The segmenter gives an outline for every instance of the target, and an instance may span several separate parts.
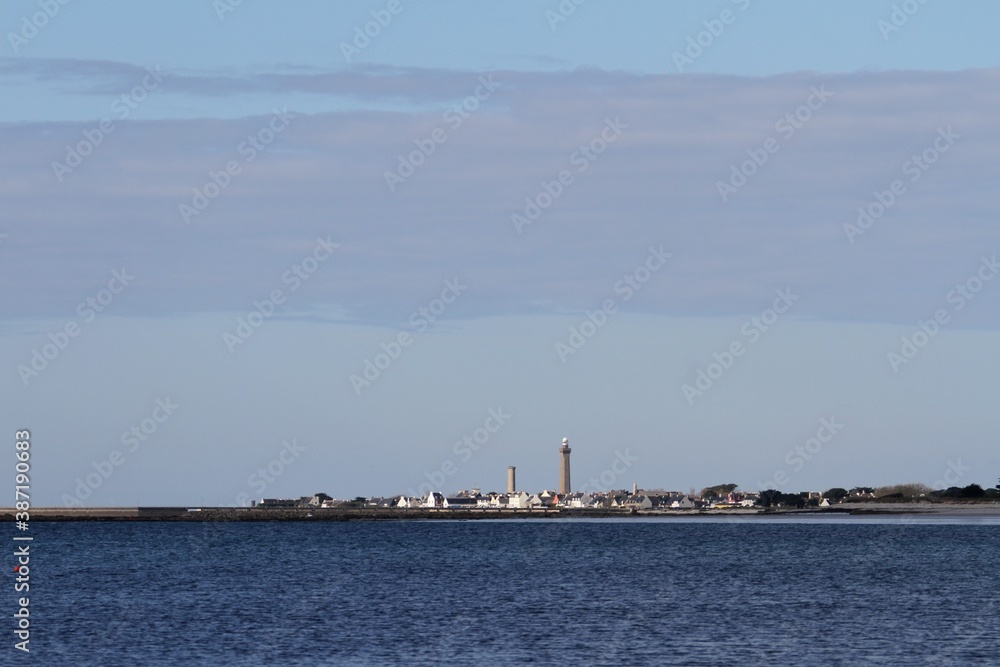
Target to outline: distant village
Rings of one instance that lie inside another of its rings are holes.
[[[731,509],[763,507],[829,507],[832,501],[818,492],[805,492],[790,498],[785,493],[772,504],[765,493],[745,492],[734,489],[721,495],[712,493],[688,494],[677,491],[633,489],[629,490],[615,490],[604,492],[579,492],[560,495],[557,491],[547,490],[532,494],[522,491],[511,493],[482,492],[477,489],[461,491],[450,497],[433,490],[424,497],[399,496],[395,497],[357,497],[352,500],[339,500],[323,494],[292,499],[263,499],[255,506],[261,508],[351,508],[447,509],[535,510],[563,508],[605,510],[613,509],[672,510]],[[835,499],[834,503],[843,502],[845,498],[866,499],[874,498],[874,488],[852,488],[845,496]]]
[[[312,509],[351,508],[527,510],[567,509],[668,511],[677,510],[728,510],[772,508],[797,509],[829,507],[846,503],[871,502],[900,502],[913,501],[938,502],[950,500],[977,501],[1000,501],[1000,489],[992,488],[984,489],[974,484],[962,488],[954,487],[944,490],[927,490],[916,493],[892,492],[896,487],[857,487],[849,489],[835,488],[825,492],[803,492],[788,494],[773,490],[758,492],[740,491],[734,483],[705,489],[695,494],[676,491],[638,489],[560,494],[556,491],[548,490],[530,494],[521,490],[513,493],[482,492],[477,489],[461,491],[450,497],[433,490],[427,496],[357,497],[351,500],[337,500],[323,493],[294,499],[262,498],[255,506],[261,508],[308,508]],[[909,489],[918,485],[897,485]]]
[[[939,490],[934,490],[924,484],[905,484],[876,488],[868,487],[832,488],[824,492],[808,491],[787,494],[772,488],[755,492],[740,490],[737,484],[723,484],[688,493],[658,489],[639,489],[635,483],[631,489],[572,492],[569,438],[563,438],[559,453],[558,489],[531,493],[517,490],[516,467],[507,466],[507,493],[490,492],[482,493],[479,489],[465,490],[448,497],[432,487],[417,492],[421,495],[404,495],[388,497],[357,497],[351,500],[338,500],[324,493],[293,499],[262,498],[255,506],[261,508],[359,508],[420,509],[447,510],[451,509],[512,510],[549,510],[553,509],[647,511],[734,510],[757,508],[824,508],[836,504],[877,500],[884,502],[962,500],[1000,500],[1000,482],[993,488],[984,489],[976,484]]]

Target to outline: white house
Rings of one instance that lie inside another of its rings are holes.
[[[688,496],[681,496],[683,497],[674,500],[670,505],[671,509],[694,509],[695,505],[694,501]]]
[[[529,496],[526,492],[522,491],[513,494],[509,494],[507,506],[512,509],[525,509],[529,508]]]
[[[491,502],[490,506],[494,508],[505,509],[508,505],[508,501],[509,499],[507,494],[498,494],[491,497]]]
[[[589,494],[585,493],[574,493],[562,499],[562,505],[573,508],[585,508],[590,506],[593,500]]]

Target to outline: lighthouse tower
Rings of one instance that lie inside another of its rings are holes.
[[[558,489],[560,495],[567,495],[571,493],[570,460],[571,449],[568,443],[568,438],[563,438],[561,447],[559,450],[561,456],[560,465],[559,485]]]

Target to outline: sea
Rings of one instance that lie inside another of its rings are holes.
[[[0,651],[0,665],[258,666],[627,665],[1000,665],[1000,519],[945,517],[790,517],[773,519],[550,519],[446,521],[201,523],[131,522],[32,523],[30,574],[30,654],[14,649],[16,594],[8,594],[6,645]]]

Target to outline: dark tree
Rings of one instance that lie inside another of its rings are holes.
[[[760,492],[759,497],[759,504],[764,507],[771,507],[778,504],[782,495],[781,492],[774,489],[769,489]]]
[[[702,489],[700,496],[702,499],[706,499],[725,496],[738,488],[738,484],[721,484]]]
[[[826,491],[823,495],[826,498],[832,501],[837,501],[849,495],[848,491],[846,489],[839,487],[835,487]]]
[[[780,505],[787,507],[792,507],[801,508],[805,506],[806,499],[800,494],[780,494]]]
[[[966,498],[981,498],[985,496],[985,492],[980,485],[972,483],[961,490],[961,497]]]

